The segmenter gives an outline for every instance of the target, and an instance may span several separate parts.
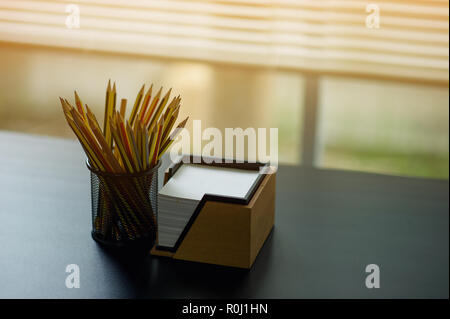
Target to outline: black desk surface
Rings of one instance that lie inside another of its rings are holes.
[[[102,249],[91,237],[90,185],[88,172],[80,146],[75,141],[0,132],[0,298],[219,298],[397,298],[420,297],[449,298],[449,181],[393,177],[372,174],[282,166],[277,174],[276,220],[275,227],[250,271],[145,256],[131,257],[116,256]],[[365,266],[372,263],[380,265],[381,288],[368,290],[365,285]],[[67,264],[79,264],[81,288],[69,290],[65,285]]]

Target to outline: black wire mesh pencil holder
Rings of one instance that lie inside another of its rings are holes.
[[[155,242],[157,231],[157,217],[158,169],[161,163],[159,161],[153,168],[134,174],[124,173],[118,174],[108,173],[99,171],[91,167],[87,160],[87,165],[90,171],[91,183],[92,235],[93,239],[102,244],[108,246],[122,247],[139,246],[143,245],[151,247]]]

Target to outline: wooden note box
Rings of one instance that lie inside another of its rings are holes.
[[[205,194],[193,214],[173,249],[169,250],[156,244],[151,251],[152,255],[184,260],[243,268],[250,268],[274,225],[275,195],[275,173],[271,174],[261,174],[253,186],[244,198],[238,198],[218,196],[211,194]],[[204,159],[195,158],[190,156],[189,163],[199,165],[208,165],[249,170],[258,170],[264,165],[257,163],[205,163]],[[183,163],[183,160],[171,166],[166,172],[164,182],[165,184]]]

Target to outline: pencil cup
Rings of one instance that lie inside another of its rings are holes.
[[[91,167],[87,161],[91,179],[92,219],[92,237],[98,242],[104,245],[113,246],[152,246],[156,239],[157,227],[157,212],[158,170],[160,162],[152,168],[145,171],[134,174],[125,173],[115,174],[98,171]]]

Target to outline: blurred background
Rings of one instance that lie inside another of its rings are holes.
[[[74,88],[94,111],[99,119],[103,118],[104,97],[108,78],[117,82],[118,98],[127,98],[131,104],[143,83],[170,88],[183,99],[180,118],[201,119],[203,128],[210,127],[277,127],[279,131],[279,159],[280,163],[309,165],[321,168],[346,169],[395,175],[449,179],[449,1],[429,0],[424,1],[282,0],[199,0],[193,1],[171,0],[118,0],[42,1],[0,0],[0,130],[74,138],[64,119],[58,100],[59,95],[73,101]]]

